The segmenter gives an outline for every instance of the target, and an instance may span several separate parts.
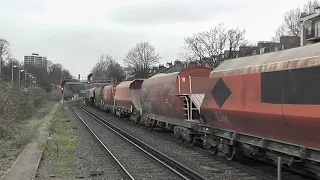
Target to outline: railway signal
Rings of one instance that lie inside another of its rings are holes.
[[[61,92],[63,93],[64,92],[64,88],[66,81],[65,79],[63,82],[62,80],[61,87]]]
[[[88,84],[92,83],[90,82],[91,76],[94,74],[90,73],[87,77],[87,84]]]
[[[62,100],[62,106],[64,103],[64,92],[63,94],[65,84],[67,81],[68,80],[63,80],[61,84]]]

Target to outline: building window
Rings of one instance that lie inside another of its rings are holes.
[[[307,35],[310,36],[311,36],[312,32],[312,30],[311,25],[307,30]]]

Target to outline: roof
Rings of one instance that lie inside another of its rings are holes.
[[[300,19],[300,23],[301,22],[308,20],[314,19],[320,17],[320,9],[318,6],[316,9],[315,7],[315,12],[314,12],[310,14],[301,15]]]
[[[160,73],[153,76],[148,79],[151,79],[164,76],[169,76],[175,74],[177,75],[179,72],[174,72],[170,73]]]
[[[164,73],[180,72],[181,71],[186,68],[181,64],[177,63],[178,64],[174,64],[173,66],[166,68],[164,68],[161,70],[151,74],[149,74],[149,77],[151,77],[157,74]]]
[[[135,79],[131,81],[123,81],[116,86],[116,88],[130,87],[131,84],[136,81],[143,81],[146,79]]]
[[[223,62],[216,68],[210,73],[210,77],[225,76],[229,76],[262,72],[276,71],[290,69],[302,68],[306,67],[319,66],[320,64],[320,43],[315,43],[315,44],[294,48],[265,54],[246,57],[228,60]]]

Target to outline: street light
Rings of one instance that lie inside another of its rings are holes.
[[[32,85],[32,80],[33,76],[30,74],[29,73],[30,81],[30,86],[29,87],[33,86]]]
[[[12,60],[12,83],[13,85],[14,77],[14,72],[13,74],[14,68],[20,67],[15,65],[14,65]]]
[[[34,84],[35,89],[36,87],[36,77],[32,77],[34,78],[34,82],[33,80]]]
[[[26,72],[24,69],[22,70],[21,71],[19,66],[19,86],[21,86],[21,72]]]
[[[55,85],[54,84],[50,84],[52,85],[52,98],[54,98],[54,89]]]
[[[31,84],[31,77],[32,77],[31,73],[25,73],[25,87],[27,87],[27,80],[26,82],[27,78],[27,75],[29,75],[30,81],[30,86]],[[26,71],[25,70],[25,72],[26,72]]]
[[[27,74],[30,75],[32,73],[27,73],[25,69],[25,88],[27,88]]]

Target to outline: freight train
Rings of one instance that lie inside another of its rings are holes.
[[[135,122],[151,128],[159,127],[173,132],[175,137],[190,142],[200,141],[204,148],[215,154],[219,152],[224,154],[228,160],[244,155],[275,162],[278,157],[282,157],[282,162],[289,167],[307,170],[307,172],[318,174],[320,170],[320,43],[307,46],[259,55],[227,60],[213,70],[202,67],[195,67],[168,74],[159,74],[147,79],[137,79],[88,90],[85,103],[113,113],[120,117],[127,117]]]

